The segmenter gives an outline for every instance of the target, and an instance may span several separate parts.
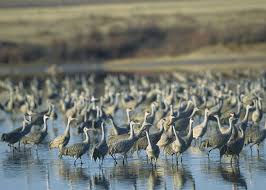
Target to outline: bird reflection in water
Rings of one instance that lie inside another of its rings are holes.
[[[68,163],[63,160],[56,160],[51,166],[55,167],[53,168],[57,175],[64,179],[65,181],[69,182],[70,185],[72,185],[72,183],[78,184],[79,183],[83,183],[90,182],[90,177],[88,173],[87,174],[88,169],[79,167],[70,167],[72,166],[71,163]]]
[[[103,189],[107,190],[110,189],[110,183],[107,177],[106,176],[105,172],[102,168],[97,175],[97,173],[95,173],[92,177],[92,187],[96,189]]]
[[[165,165],[164,169],[166,173],[164,176],[172,176],[173,184],[173,189],[184,189],[186,188],[191,189],[195,189],[195,181],[193,176],[191,172],[186,165],[181,164],[180,166],[174,165],[170,163],[166,162]]]
[[[231,183],[233,187],[233,189],[239,189],[237,188],[247,189],[247,184],[244,176],[241,174],[240,169],[238,165],[230,165],[222,163],[209,161],[207,163],[203,164],[202,163],[203,170],[201,171],[205,171],[209,176],[216,177],[223,180],[223,181]]]

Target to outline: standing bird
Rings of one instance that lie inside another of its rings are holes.
[[[253,140],[252,139],[253,143],[252,141],[250,148],[252,151],[252,147],[255,145],[257,145],[257,152],[259,155],[259,147],[260,143],[262,143],[266,137],[266,123],[265,121],[265,125],[264,127],[260,132],[258,136]]]
[[[3,133],[1,137],[1,140],[8,143],[8,146],[13,147],[16,149],[14,146],[14,144],[18,142],[20,143],[20,140],[27,134],[24,132],[28,130],[26,129],[31,127],[31,125],[27,123],[30,121],[27,121],[24,117],[23,125],[22,123],[22,128],[20,127],[8,133]]]
[[[97,146],[93,148],[92,158],[96,161],[97,159],[101,160],[101,166],[103,163],[104,158],[108,152],[108,146],[106,142],[105,130],[104,126],[104,122],[101,123],[101,127],[102,133],[101,140]]]
[[[109,145],[109,154],[111,155],[115,162],[117,165],[117,163],[116,159],[115,154],[122,154],[123,156],[123,165],[127,158],[127,154],[128,152],[132,147],[136,141],[139,137],[140,133],[136,136],[134,132],[133,126],[136,124],[140,124],[138,123],[133,122],[135,121],[131,121],[130,124],[130,135],[128,139],[117,141],[119,142],[113,142],[113,143]]]
[[[76,165],[77,158],[81,160],[81,164],[83,164],[82,161],[82,155],[84,155],[89,149],[90,144],[89,143],[89,137],[88,133],[89,129],[85,127],[83,130],[86,137],[84,141],[81,143],[77,143],[72,145],[68,147],[63,146],[63,144],[60,144],[59,147],[59,158],[62,158],[63,155],[66,156],[74,157],[75,158],[74,165]]]
[[[221,153],[221,148],[226,145],[226,144],[230,138],[232,133],[233,126],[234,114],[232,113],[230,114],[229,123],[229,128],[225,128],[221,126],[220,120],[218,115],[214,115],[214,116],[217,120],[218,125],[219,129],[219,130],[215,136],[211,141],[211,145],[212,147],[208,152],[208,158],[211,151],[218,148],[220,151]],[[220,157],[221,159],[221,155],[220,153]]]
[[[153,161],[156,163],[154,163],[156,167],[157,160],[159,156],[160,152],[160,150],[157,144],[156,146],[156,143],[152,143],[150,140],[149,133],[150,132],[146,131],[146,135],[148,142],[148,146],[146,148],[146,153],[148,157],[148,159],[152,166],[153,165]]]
[[[120,127],[115,124],[113,120],[113,118],[110,114],[108,120],[110,121],[111,125],[113,128],[112,132],[111,130],[111,135],[117,135],[128,134],[130,130],[129,129],[129,128],[124,127]]]
[[[207,130],[208,118],[209,109],[208,111],[207,107],[205,110],[204,121],[198,125],[193,128],[193,139],[198,140],[199,138],[199,142],[200,144],[200,139],[204,136]]]
[[[240,130],[240,134],[238,134],[236,138],[234,134],[232,134],[226,145],[222,147],[221,152],[220,150],[220,154],[221,158],[224,154],[228,155],[231,155],[231,164],[234,157],[236,157],[238,162],[239,162],[239,155],[242,150],[244,145],[244,141],[245,135],[244,131],[241,126],[239,129],[237,128],[234,129],[236,130]]]
[[[182,154],[190,147],[193,137],[193,133],[192,126],[194,121],[191,117],[189,125],[189,131],[186,137],[181,137],[177,134],[175,129],[173,125],[174,136],[175,134],[176,139],[171,145],[172,150],[174,151],[171,153],[176,155],[177,163],[178,161],[179,156],[181,156],[181,163],[182,161]]]
[[[40,144],[44,140],[48,133],[47,132],[48,127],[47,125],[47,121],[49,117],[50,116],[44,115],[43,118],[43,123],[44,121],[43,127],[40,131],[36,131],[32,133],[29,134],[29,135],[22,138],[21,142],[25,145],[27,144],[36,145],[36,152],[38,148],[39,143]]]
[[[262,110],[260,110],[259,106],[259,102],[256,98],[254,101],[255,106],[254,104],[255,108],[255,110],[252,114],[252,121],[255,123],[259,123],[261,120],[263,115]]]
[[[152,134],[149,134],[149,138],[152,144],[157,144],[157,143],[160,139],[164,131],[164,124],[166,121],[165,119],[161,119],[158,124],[160,126],[160,130],[159,131]],[[146,149],[148,145],[148,141],[146,137],[147,136],[144,136],[139,139],[138,140],[134,145],[133,149],[137,151],[137,152],[141,150],[145,150]]]
[[[49,147],[50,149],[55,148],[60,148],[58,147],[62,144],[64,146],[66,146],[68,143],[70,139],[70,125],[71,121],[75,120],[75,118],[69,117],[68,120],[67,126],[64,132],[64,134],[57,137],[49,143]]]

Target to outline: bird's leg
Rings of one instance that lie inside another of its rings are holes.
[[[233,154],[230,161],[231,165],[232,167],[233,159],[234,155]]]
[[[176,163],[178,166],[178,159],[180,154],[176,153],[175,156],[176,154]]]
[[[83,165],[82,158],[80,156],[80,162],[81,160],[80,164]]]
[[[181,162],[182,164],[182,153],[180,156]]]
[[[117,163],[117,162],[115,157],[112,153],[111,156],[114,160],[115,162],[115,166]]]
[[[146,161],[148,164],[149,160],[148,155],[146,155]]]
[[[251,146],[250,144],[250,149],[251,155],[252,157],[252,149],[253,143]]]
[[[257,144],[257,155],[259,158],[259,144]]]
[[[103,165],[104,157],[102,157],[101,165]]]
[[[20,142],[19,140],[18,144],[19,152],[20,150]]]
[[[74,166],[76,166],[76,160],[79,158],[76,158],[74,162]]]
[[[125,154],[125,159],[126,163],[128,163],[127,156],[127,154]]]
[[[208,159],[209,157],[210,152],[215,148],[211,148],[208,152]]]

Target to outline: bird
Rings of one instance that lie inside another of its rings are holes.
[[[24,136],[21,140],[21,141],[24,145],[25,146],[27,144],[36,145],[36,152],[38,148],[39,143],[40,144],[44,140],[48,133],[47,132],[48,127],[47,122],[47,121],[49,117],[50,116],[44,115],[43,118],[43,127],[40,131],[36,131],[32,133],[31,132],[28,136]]]
[[[255,139],[253,139],[251,143],[250,148],[252,151],[252,147],[255,145],[257,145],[257,152],[259,155],[259,147],[261,143],[265,140],[266,136],[266,123],[265,121],[265,125],[263,129],[261,130],[260,131],[258,135]]]
[[[164,131],[164,124],[166,121],[165,119],[161,119],[158,124],[160,126],[160,130],[159,131],[152,134],[149,133],[149,138],[152,144],[157,144],[157,143],[160,139]],[[148,145],[148,141],[146,136],[142,136],[144,137],[139,138],[136,143],[135,143],[133,148],[135,152],[136,151],[144,150],[146,149]]]
[[[113,118],[110,114],[107,120],[110,121],[111,125],[113,128],[113,129],[110,134],[111,135],[117,135],[128,134],[130,130],[128,129],[130,128],[124,127],[120,127],[115,124],[113,120]]]
[[[263,114],[259,107],[259,103],[257,99],[255,99],[254,102],[255,109],[252,114],[252,121],[255,123],[259,123],[261,121]]]
[[[7,142],[9,144],[7,145],[16,149],[14,146],[14,144],[18,142],[20,143],[21,139],[26,135],[25,130],[28,130],[26,129],[31,127],[31,125],[27,123],[29,123],[29,121],[24,118],[22,126],[22,128],[20,127],[8,133],[3,133],[1,137],[1,141]]]
[[[76,120],[76,118],[69,117],[68,119],[67,126],[64,132],[64,134],[57,137],[49,143],[49,148],[51,149],[55,148],[59,148],[59,145],[63,144],[61,145],[66,146],[68,143],[70,139],[70,125],[71,121]]]
[[[244,144],[244,139],[245,135],[244,131],[241,126],[239,129],[237,128],[234,130],[240,130],[240,134],[238,134],[235,138],[235,136],[233,133],[227,143],[222,148],[220,152],[220,156],[222,157],[224,155],[231,155],[231,165],[232,163],[233,158],[237,158],[238,163],[239,161],[239,155],[243,148]]]
[[[193,128],[193,139],[197,140],[198,139],[202,138],[206,132],[207,131],[208,117],[208,113],[209,111],[206,107],[205,112],[204,118],[203,122]]]
[[[229,128],[225,128],[221,126],[219,117],[218,115],[214,115],[214,116],[216,119],[218,124],[219,130],[212,138],[210,142],[212,147],[208,152],[208,158],[211,151],[218,148],[220,151],[221,153],[221,148],[226,145],[226,144],[230,138],[232,133],[233,126],[234,114],[232,113],[230,113],[229,122]],[[222,155],[220,153],[220,159]]]
[[[176,160],[178,164],[178,159],[180,155],[181,157],[181,163],[182,161],[182,154],[190,147],[193,137],[193,133],[192,126],[194,121],[191,117],[189,124],[189,130],[188,134],[184,137],[182,137],[178,135],[174,126],[172,126],[173,128],[174,134],[176,139],[175,140],[171,145],[172,153],[171,151],[172,156],[174,153],[176,156]]]
[[[152,143],[149,136],[149,132],[148,131],[144,131],[146,132],[146,137],[148,142],[148,146],[146,148],[146,153],[148,157],[148,159],[152,166],[154,161],[154,165],[156,166],[157,160],[159,156],[160,152],[160,150],[157,144],[156,146],[156,143]]]
[[[68,156],[73,157],[75,158],[74,163],[75,166],[76,164],[77,159],[81,159],[81,164],[83,164],[81,156],[82,157],[89,149],[90,143],[89,138],[88,130],[89,132],[89,130],[86,126],[83,130],[86,137],[84,141],[81,143],[76,143],[67,147],[66,147],[62,144],[59,145],[59,158],[62,158],[62,156]]]
[[[123,139],[118,141],[111,144],[109,144],[109,154],[111,155],[115,162],[115,164],[117,164],[117,160],[116,159],[115,154],[122,154],[123,156],[123,165],[127,158],[127,154],[128,152],[132,147],[136,141],[139,137],[139,135],[136,136],[134,132],[133,126],[138,124],[140,124],[133,121],[131,121],[130,124],[130,135],[128,139]]]
[[[92,158],[96,161],[97,159],[101,160],[101,164],[100,165],[104,164],[103,163],[104,158],[108,152],[108,146],[106,142],[105,132],[104,123],[103,121],[101,124],[101,126],[102,134],[101,139],[99,143],[96,147],[93,148],[92,154]]]

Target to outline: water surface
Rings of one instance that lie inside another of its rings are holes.
[[[115,166],[112,158],[108,156],[104,161],[104,165],[101,169],[98,164],[91,160],[89,154],[82,157],[85,164],[74,166],[72,158],[65,157],[62,159],[58,159],[57,154],[57,150],[49,150],[47,144],[40,145],[37,154],[34,147],[31,152],[28,147],[25,152],[22,147],[20,152],[16,151],[14,155],[6,143],[0,142],[0,177],[1,189],[17,189],[24,190],[47,189],[126,189],[224,189],[265,189],[266,169],[265,146],[262,145],[260,149],[260,156],[258,157],[254,149],[252,156],[248,146],[244,149],[240,156],[240,162],[239,166],[229,164],[231,160],[224,158],[220,164],[217,150],[212,152],[209,160],[205,151],[201,151],[197,148],[192,147],[183,155],[183,163],[177,166],[175,160],[173,162],[170,156],[167,158],[161,153],[156,169],[147,164],[144,151],[140,155],[134,154],[128,158],[128,162],[124,167],[121,161]],[[1,114],[0,129],[0,133],[6,132],[20,125],[22,119],[12,120],[7,114]],[[49,121],[49,136],[46,142],[58,135],[63,133],[65,125],[62,118],[53,122]],[[72,128],[70,144],[82,141],[82,137],[78,135],[75,128]]]

